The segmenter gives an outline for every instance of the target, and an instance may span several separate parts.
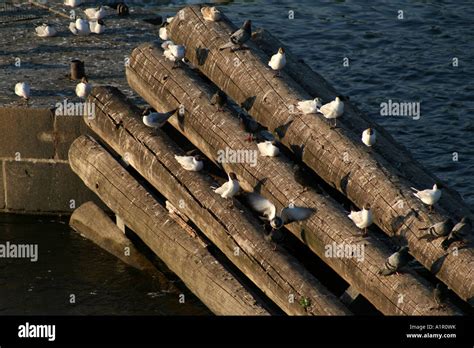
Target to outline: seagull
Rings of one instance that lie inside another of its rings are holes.
[[[366,204],[361,211],[351,211],[351,212],[348,216],[355,224],[358,228],[363,229],[364,229],[364,235],[367,235],[367,229],[373,222],[373,216],[369,204]]]
[[[222,107],[224,106],[227,101],[227,96],[223,91],[219,90],[212,96],[210,103],[212,104],[210,105],[217,105],[217,111],[222,111]]]
[[[460,222],[459,222],[454,226],[449,235],[442,243],[441,245],[443,249],[443,250],[447,250],[451,244],[457,241],[463,241],[466,236],[470,233],[472,226],[471,220],[467,217],[463,217]]]
[[[96,21],[90,21],[89,24],[91,32],[97,34],[102,34],[105,30],[105,23],[100,19]]]
[[[182,167],[184,169],[188,171],[200,171],[203,167],[203,162],[200,156],[199,155],[193,156],[180,156],[176,155],[174,156],[177,161]]]
[[[15,94],[20,97],[21,97],[27,102],[30,96],[30,86],[28,83],[24,82],[20,82],[15,85]]]
[[[100,6],[96,8],[88,8],[84,10],[84,12],[89,19],[92,20],[98,20],[103,19],[106,15],[106,11],[104,7],[102,6]]]
[[[431,236],[435,238],[437,238],[445,236],[449,234],[453,228],[454,226],[452,219],[448,219],[434,224],[430,226],[419,229],[422,230],[428,230],[428,235],[426,236]]]
[[[81,82],[77,84],[75,91],[77,96],[84,99],[91,93],[92,87],[90,83],[88,83],[88,81],[86,77],[81,78]]]
[[[170,24],[174,18],[174,16],[170,16],[172,17],[167,17],[166,20],[167,23]]]
[[[226,198],[231,198],[237,194],[240,188],[240,185],[235,174],[236,173],[230,172],[228,175],[228,181],[224,183],[224,184],[217,188],[212,188],[214,192],[218,194],[223,198],[228,199]]]
[[[143,114],[142,120],[145,125],[152,128],[160,128],[166,123],[169,118],[175,114],[178,109],[173,110],[165,113],[161,113],[155,112],[157,111],[152,108],[148,107],[143,111],[142,116]]]
[[[279,155],[279,147],[275,146],[273,142],[268,140],[256,144],[261,155],[261,156],[268,157],[275,157]]]
[[[344,112],[344,104],[342,100],[344,98],[341,96],[337,96],[334,100],[320,107],[319,111],[323,114],[326,119],[334,119],[334,124],[333,128],[337,127],[337,118],[341,116]]]
[[[229,42],[219,47],[219,50],[223,50],[227,48],[233,48],[234,46],[238,46],[240,50],[241,49],[243,44],[248,41],[251,37],[251,22],[250,20],[246,20],[241,28],[236,31],[232,33],[229,39]]]
[[[164,41],[166,41],[170,39],[167,31],[167,27],[169,23],[166,20],[161,26],[159,30],[159,37]]]
[[[427,189],[420,191],[415,188],[411,187],[411,188],[414,192],[414,195],[418,198],[425,204],[429,206],[429,210],[431,213],[432,209],[432,206],[436,203],[438,202],[441,197],[442,192],[441,191],[442,185],[438,183],[439,184],[434,184],[432,189]]]
[[[35,33],[36,31],[37,36],[42,37],[52,37],[56,35],[57,33],[56,29],[52,26],[47,24],[48,23],[43,23],[42,25],[35,28]]]
[[[318,110],[322,105],[321,101],[319,98],[315,98],[312,100],[307,100],[298,102],[297,107],[297,109],[305,114],[313,114],[317,112]]]
[[[365,130],[364,130],[362,134],[362,141],[366,146],[370,147],[374,145],[376,141],[376,135],[375,130],[371,129],[373,128],[369,128]]]
[[[221,13],[215,6],[211,7],[205,6],[201,8],[201,12],[203,16],[204,20],[209,21],[217,22],[218,21],[221,19]]]
[[[276,206],[258,193],[252,192],[247,195],[247,200],[252,209],[259,213],[263,218],[269,222],[272,229],[277,230],[292,222],[305,220],[313,214],[314,209],[306,207],[298,207],[291,205],[282,209],[279,216],[277,215]]]
[[[268,63],[268,64],[272,69],[277,71],[277,74],[273,77],[279,77],[280,75],[280,70],[283,69],[286,64],[286,61],[285,52],[284,48],[280,47],[277,53],[273,55]]]
[[[173,62],[174,62],[173,69],[177,67],[178,62],[182,60],[185,56],[185,46],[181,45],[176,45],[172,43],[169,43],[164,51],[164,54],[165,58]]]
[[[65,6],[74,7],[76,7],[82,4],[82,0],[65,0],[64,3]]]
[[[80,35],[85,36],[90,34],[90,28],[89,21],[79,18],[74,22],[70,22],[69,27],[70,31],[75,35]]]
[[[394,253],[387,258],[385,262],[384,268],[379,271],[379,275],[388,276],[394,273],[398,274],[398,270],[405,266],[409,262],[411,258],[408,252],[409,250],[408,246],[403,246],[400,250]]]

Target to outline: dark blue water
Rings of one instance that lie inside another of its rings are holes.
[[[239,24],[249,17],[256,26],[264,27],[280,38],[291,51],[298,54],[342,93],[351,96],[351,100],[383,126],[412,152],[415,158],[461,193],[470,206],[474,205],[474,100],[474,47],[473,43],[474,3],[470,1],[286,1],[243,1],[223,2],[219,5],[233,21]],[[0,239],[40,244],[40,260],[33,265],[26,261],[0,261],[0,313],[69,314],[203,314],[209,312],[190,294],[185,305],[178,304],[176,292],[166,290],[170,285],[159,283],[127,266],[69,230],[68,225],[33,219],[13,218],[0,225]],[[380,103],[389,100],[406,102],[419,101],[421,105],[421,116],[418,121],[408,117],[380,116]],[[171,15],[187,2],[143,1],[142,5],[157,13]],[[76,294],[77,303],[73,305],[67,303],[70,292]],[[459,58],[459,67],[453,67],[453,57]],[[349,67],[342,66],[344,57],[349,58]],[[453,161],[453,152],[458,152],[459,161]],[[289,10],[294,11],[294,19],[288,19]],[[403,11],[404,19],[398,19],[399,10]]]

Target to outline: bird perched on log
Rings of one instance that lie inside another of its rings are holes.
[[[337,118],[338,118],[343,115],[344,111],[344,104],[343,99],[345,98],[341,96],[337,96],[334,100],[320,107],[319,111],[323,114],[326,119],[334,119],[334,124],[333,128],[337,127]]]
[[[203,162],[200,156],[199,155],[191,156],[180,156],[176,155],[174,156],[177,161],[185,170],[190,171],[200,171],[203,167]]]
[[[106,15],[106,11],[104,7],[102,6],[100,6],[96,8],[88,8],[84,10],[85,15],[86,15],[89,20],[93,20],[98,21],[96,20],[103,19]]]
[[[75,91],[77,96],[84,99],[89,95],[92,89],[92,87],[90,83],[88,83],[88,81],[87,77],[83,77],[81,80],[81,82],[77,84]]]
[[[322,105],[321,101],[319,98],[315,98],[311,100],[306,100],[298,102],[297,107],[298,110],[305,114],[312,114],[317,113],[319,109]]]
[[[203,18],[207,21],[211,21],[216,22],[220,20],[221,18],[221,12],[214,6],[212,7],[205,6],[201,8],[201,12],[203,16]]]
[[[408,263],[411,259],[408,246],[402,246],[400,250],[394,253],[387,258],[385,262],[384,268],[379,271],[379,275],[388,276],[394,273],[398,273],[398,271]]]
[[[432,206],[438,202],[441,197],[442,193],[441,189],[442,185],[438,183],[439,184],[434,184],[432,189],[426,189],[421,191],[416,189],[412,187],[410,188],[414,191],[414,195],[418,198],[425,204],[429,206],[429,210],[431,213],[432,209]]]
[[[370,128],[367,129],[363,131],[361,140],[366,146],[371,147],[375,144],[376,140],[376,134],[374,129]]]
[[[40,37],[52,37],[56,35],[57,33],[56,29],[52,26],[46,23],[43,23],[42,25],[35,28],[36,35]]]
[[[156,110],[150,107],[145,108],[145,109],[142,114],[143,115],[142,120],[145,125],[152,128],[161,128],[168,120],[171,117],[179,110],[177,109],[164,113],[160,113],[156,112]]]
[[[285,52],[284,48],[280,47],[277,53],[273,55],[268,63],[268,64],[273,70],[277,71],[276,75],[273,77],[279,77],[280,75],[280,71],[285,67],[286,63],[286,59]]]
[[[419,229],[422,230],[428,230],[428,234],[427,235],[420,238],[418,239],[429,237],[427,238],[431,237],[435,239],[441,237],[448,235],[450,233],[454,226],[453,222],[450,218],[443,221],[439,222],[427,227],[421,228]]]
[[[161,26],[159,30],[159,37],[164,41],[166,41],[170,39],[168,34],[167,27],[169,23],[166,20]]]
[[[226,104],[227,100],[227,95],[221,90],[219,90],[215,92],[210,101],[211,105],[216,105],[217,107],[217,111],[222,111],[223,106]]]
[[[450,246],[453,243],[457,241],[464,241],[464,238],[466,238],[470,232],[472,228],[472,224],[470,219],[467,217],[463,217],[460,222],[457,223],[453,228],[447,238],[443,241],[441,245],[443,249],[443,250],[447,250]]]
[[[65,6],[74,7],[76,7],[82,4],[82,0],[65,0],[64,3]]]
[[[351,212],[348,216],[354,223],[357,227],[364,230],[364,236],[367,235],[367,229],[373,222],[373,216],[371,211],[370,204],[366,204],[361,211],[351,211]]]
[[[246,197],[247,201],[252,209],[261,215],[261,217],[269,222],[271,227],[276,230],[292,222],[307,220],[313,213],[314,209],[306,207],[298,207],[291,205],[282,209],[278,217],[276,207],[276,206],[258,193],[253,192],[247,194]]]
[[[70,22],[69,27],[70,30],[74,35],[85,36],[90,34],[90,25],[88,20],[77,18],[75,22]]]
[[[256,144],[261,156],[266,157],[274,157],[278,156],[280,151],[278,147],[274,145],[274,142],[267,140]]]
[[[236,31],[232,33],[229,39],[229,42],[219,47],[219,50],[223,50],[227,48],[232,48],[233,51],[235,46],[238,46],[238,49],[242,49],[244,43],[246,43],[251,37],[251,22],[250,20],[246,20],[241,28]]]
[[[172,69],[177,68],[179,63],[185,56],[185,46],[181,45],[176,45],[173,43],[168,43],[164,51],[164,54],[165,58],[175,63],[174,64],[172,68]]]
[[[90,21],[89,24],[91,32],[92,33],[98,34],[102,34],[105,30],[105,23],[100,19],[96,21]]]
[[[211,187],[215,193],[219,194],[222,198],[226,199],[231,198],[231,199],[238,193],[240,189],[240,185],[235,174],[236,173],[230,172],[228,175],[228,181],[219,187]]]

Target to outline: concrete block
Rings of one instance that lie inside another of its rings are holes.
[[[57,115],[55,122],[55,130],[57,135],[56,150],[56,158],[58,159],[67,160],[69,148],[71,144],[75,139],[81,135],[86,134],[91,134],[82,117],[80,116],[61,116]]]

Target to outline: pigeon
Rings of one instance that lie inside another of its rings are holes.
[[[434,299],[438,306],[438,309],[443,308],[447,305],[444,304],[447,298],[447,286],[442,283],[438,283],[435,288],[433,292],[433,295]]]
[[[185,46],[181,45],[176,45],[172,43],[169,43],[164,51],[164,54],[165,58],[173,62],[174,62],[173,68],[176,68],[178,63],[185,57]]]
[[[351,212],[348,216],[354,223],[358,228],[363,229],[364,229],[364,235],[368,234],[367,233],[367,229],[373,222],[373,218],[371,210],[369,204],[366,204],[361,211],[351,211]]]
[[[28,83],[24,82],[20,82],[15,85],[15,94],[18,96],[23,98],[24,100],[28,101],[28,100],[30,96],[30,87]]]
[[[164,41],[166,41],[170,39],[167,31],[167,25],[169,24],[166,20],[162,25],[159,30],[159,37]]]
[[[82,0],[65,0],[64,3],[65,6],[74,7],[76,7],[82,4]]]
[[[344,102],[342,101],[343,97],[341,96],[337,96],[334,100],[320,107],[319,111],[323,114],[326,119],[334,119],[334,124],[333,128],[337,127],[337,118],[343,115],[344,111]]]
[[[432,210],[432,206],[436,203],[438,202],[441,197],[442,192],[441,191],[442,185],[440,184],[434,184],[433,188],[431,189],[427,189],[420,191],[415,188],[411,187],[411,188],[414,192],[414,195],[418,198],[425,204],[429,206],[430,213]]]
[[[75,35],[78,35],[85,36],[90,34],[90,28],[89,21],[79,18],[74,22],[70,22],[69,27],[70,31]]]
[[[217,105],[217,111],[222,111],[222,107],[224,106],[227,101],[227,96],[223,91],[219,90],[212,96],[210,103],[212,104],[210,105]]]
[[[96,8],[88,8],[84,10],[84,12],[86,15],[88,19],[97,21],[98,20],[103,19],[106,15],[106,11],[104,7],[102,6],[100,6]]]
[[[299,101],[296,108],[304,114],[313,114],[317,112],[318,110],[322,105],[321,101],[319,98],[315,98],[312,100]]]
[[[84,99],[89,95],[92,89],[91,83],[90,85],[86,77],[81,78],[81,82],[77,84],[75,91],[77,96]]]
[[[269,140],[258,143],[257,142],[257,146],[261,156],[268,157],[275,157],[279,155],[279,148],[273,144],[275,143]]]
[[[224,183],[224,184],[217,188],[213,188],[214,192],[218,194],[223,198],[228,199],[226,198],[231,198],[237,194],[240,188],[240,185],[235,174],[236,173],[230,172],[228,175],[228,181]]]
[[[42,25],[35,28],[36,35],[40,37],[52,37],[56,35],[57,33],[56,29],[52,26],[47,24],[48,23],[43,23]]]
[[[387,258],[385,262],[384,268],[379,271],[379,275],[388,276],[394,273],[398,274],[398,270],[399,270],[408,263],[412,259],[408,252],[409,250],[408,246],[402,246],[400,250],[394,253]]]
[[[437,238],[445,236],[449,234],[453,228],[454,226],[452,219],[448,219],[434,224],[430,226],[419,229],[422,230],[428,230],[428,236],[430,236],[434,238]]]
[[[240,50],[241,49],[243,44],[248,41],[251,37],[251,22],[250,20],[246,20],[241,28],[236,31],[232,33],[229,39],[229,42],[219,47],[219,50],[223,50],[227,48],[232,48],[236,46],[238,46]]]
[[[314,209],[306,207],[298,207],[291,205],[282,209],[279,216],[277,214],[275,205],[258,193],[253,192],[248,194],[247,195],[247,200],[252,209],[259,213],[263,218],[269,222],[272,229],[277,230],[283,227],[283,226],[292,222],[305,220],[313,214]]]
[[[362,134],[362,141],[366,146],[370,147],[374,145],[376,141],[376,135],[375,130],[371,129],[373,128],[369,128],[365,130],[364,130]]]
[[[100,19],[96,21],[90,21],[89,24],[91,32],[97,34],[102,34],[105,30],[105,23]]]
[[[441,244],[443,250],[447,250],[451,244],[457,241],[463,241],[465,237],[469,234],[472,228],[472,224],[470,219],[467,217],[463,217],[460,222],[457,223],[453,228],[448,236]]]
[[[147,108],[143,111],[142,116],[143,114],[142,120],[145,125],[152,128],[160,128],[166,123],[169,118],[175,114],[178,109],[173,110],[165,113],[161,113],[155,112],[157,111],[152,108]]]
[[[176,155],[174,156],[177,161],[185,170],[190,171],[200,171],[203,167],[203,162],[200,156],[199,155],[193,156],[180,156]]]
[[[211,7],[205,6],[201,8],[201,12],[203,16],[204,20],[209,21],[217,22],[218,21],[221,19],[221,13],[215,6]]]
[[[268,65],[274,70],[278,73],[274,76],[279,78],[281,69],[283,69],[286,64],[285,49],[280,47],[277,53],[273,55],[268,63]]]

